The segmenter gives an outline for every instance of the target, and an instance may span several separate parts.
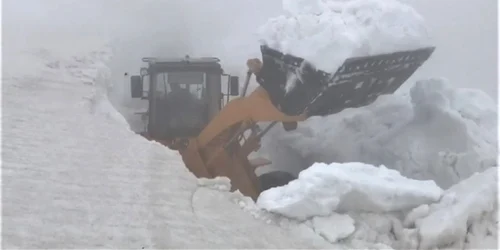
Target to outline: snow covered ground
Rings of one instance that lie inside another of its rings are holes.
[[[124,119],[110,104],[106,96],[110,73],[105,64],[112,57],[105,41],[86,37],[58,37],[57,43],[42,37],[29,36],[34,43],[15,47],[15,40],[7,42],[10,49],[4,58],[9,64],[5,65],[3,80],[4,89],[3,124],[4,139],[2,177],[3,198],[2,203],[2,245],[6,248],[167,248],[253,248],[332,247],[325,241],[307,237],[307,228],[293,227],[285,228],[267,224],[241,209],[238,203],[243,197],[227,192],[227,181],[199,182],[186,170],[178,154],[158,144],[149,142],[129,130]]]
[[[415,84],[407,94],[383,97],[371,106],[325,118],[314,118],[300,125],[297,131],[284,134],[278,125],[266,139],[263,150],[273,158],[275,168],[284,168],[298,175],[298,179],[286,186],[266,191],[255,205],[248,197],[229,192],[226,179],[198,180],[186,170],[178,154],[134,134],[123,117],[108,100],[111,91],[120,92],[115,76],[123,74],[119,60],[126,59],[126,50],[139,45],[122,40],[119,48],[112,34],[100,35],[65,33],[49,36],[43,31],[27,33],[29,26],[5,38],[3,77],[3,99],[2,248],[336,248],[463,248],[497,248],[497,114],[495,102],[483,92],[473,89],[458,89],[442,78],[425,79]],[[139,55],[139,49],[130,53]]]

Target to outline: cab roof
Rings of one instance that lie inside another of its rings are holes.
[[[186,56],[182,58],[176,57],[178,58],[172,57],[173,58],[159,57],[146,57],[142,58],[142,61],[150,64],[165,63],[180,63],[184,62],[199,63],[219,63],[220,59],[216,57],[204,57],[192,58],[187,55],[188,56]]]
[[[220,63],[220,59],[215,57],[201,57],[193,58],[186,56],[182,58],[176,57],[169,58],[161,57],[146,57],[142,58],[142,61],[148,63],[148,67],[153,70],[165,71],[174,70],[185,70],[194,71],[198,70],[203,71],[209,70],[222,71]]]

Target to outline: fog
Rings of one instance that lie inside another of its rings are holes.
[[[493,0],[407,0],[424,16],[430,28],[436,47],[435,54],[415,77],[442,76],[450,79],[453,84],[462,87],[479,88],[489,93],[492,97],[497,98],[497,91],[498,81],[497,74],[498,70],[497,59],[497,31],[497,1]]]
[[[78,35],[97,35],[113,39],[120,62],[119,70],[137,71],[141,56],[182,56],[186,54],[205,56],[217,56],[223,60],[226,71],[231,72],[244,71],[245,60],[249,57],[259,56],[258,42],[255,33],[257,27],[271,17],[281,13],[281,0],[184,0],[180,1],[158,0],[143,0],[139,1],[123,0],[83,0],[3,0],[3,27],[6,38],[17,36],[22,39],[37,33],[51,36]],[[457,86],[481,88],[496,98],[497,74],[497,0],[403,0],[412,4],[426,18],[435,42],[437,49],[431,60],[422,68],[416,77],[441,76],[448,78]],[[4,49],[8,49],[9,43],[6,43]]]
[[[9,34],[22,34],[28,30],[18,30],[19,25],[26,27],[34,27],[42,33],[51,32],[51,35],[72,35],[76,33],[88,35],[98,35],[112,39],[114,44],[120,44],[119,48],[129,55],[128,59],[122,63],[139,62],[142,56],[183,56],[187,54],[194,56],[216,56],[224,60],[227,70],[231,71],[233,64],[244,65],[244,59],[251,55],[258,56],[258,43],[254,35],[255,27],[267,20],[269,16],[273,16],[280,12],[280,2],[276,1],[270,4],[263,0],[247,0],[231,1],[223,0],[201,1],[197,0],[163,1],[143,0],[139,1],[113,0],[100,1],[96,0],[83,1],[69,0],[48,0],[44,1],[30,0],[8,0],[4,2],[4,27]]]

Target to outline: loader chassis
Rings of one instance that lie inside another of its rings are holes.
[[[250,69],[241,95],[229,101],[229,95],[235,96],[239,95],[238,77],[229,76],[228,90],[226,94],[221,93],[222,89],[221,78],[224,72],[216,59],[169,60],[146,59],[150,67],[141,69],[141,76],[131,76],[132,97],[149,99],[149,121],[147,131],[141,134],[149,139],[158,141],[172,149],[179,151],[186,166],[195,176],[209,178],[224,176],[231,180],[232,190],[236,190],[256,200],[262,190],[287,183],[295,177],[283,172],[275,172],[257,177],[254,170],[258,167],[268,165],[270,161],[261,158],[249,160],[248,156],[259,149],[261,138],[275,125],[281,123],[286,131],[296,129],[298,121],[303,121],[312,116],[322,116],[334,114],[348,108],[355,108],[369,105],[381,95],[394,93],[433,53],[435,47],[364,57],[352,58],[345,61],[338,71],[332,74],[317,70],[303,59],[274,50],[266,46],[261,47],[263,62],[255,58],[247,62]],[[246,92],[251,75],[254,74],[260,86],[246,97]],[[183,94],[173,98],[169,94],[177,81],[185,88]],[[143,97],[142,85],[145,81],[149,84],[149,92]],[[286,92],[284,87],[291,82],[295,88]],[[264,129],[258,126],[258,122],[269,122]],[[144,80],[146,76],[151,76],[149,81]],[[224,95],[228,99],[224,103]]]

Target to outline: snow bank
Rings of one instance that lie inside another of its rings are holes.
[[[498,150],[496,142],[497,134],[497,114],[495,102],[481,91],[468,89],[455,89],[446,79],[436,78],[417,82],[411,89],[410,94],[383,96],[371,105],[363,108],[345,110],[338,114],[322,118],[314,117],[300,124],[296,131],[286,132],[279,127],[272,130],[264,140],[262,150],[268,151],[274,164],[272,168],[288,171],[297,174],[305,167],[313,163],[308,161],[327,162],[363,162],[375,165],[383,165],[397,170],[407,177],[422,180],[433,180],[442,188],[447,188],[472,174],[496,165]],[[284,159],[287,155],[300,156],[303,162],[300,166]],[[285,148],[289,151],[272,158],[277,148]]]
[[[305,58],[319,68],[329,72],[335,72],[345,59],[356,56],[364,56],[418,48],[429,45],[429,39],[423,18],[411,7],[395,0],[283,0],[283,8],[287,14],[271,19],[261,27],[258,32],[262,43],[286,53]]]
[[[493,167],[481,173],[477,173],[446,190],[443,197],[439,203],[431,205],[427,212],[427,215],[415,220],[421,241],[420,248],[427,249],[437,247],[470,248],[483,249],[495,246],[496,248],[498,221],[497,217],[498,209],[498,167]]]
[[[388,169],[383,166],[377,167],[360,163],[350,163],[342,164],[334,163],[329,165],[325,164],[316,164],[301,172],[298,178],[287,185],[270,189],[262,193],[256,205],[267,211],[309,224],[316,233],[332,243],[336,243],[340,240],[353,246],[361,242],[381,243],[397,249],[429,249],[446,247],[463,248],[489,248],[496,246],[497,232],[497,168],[493,167],[481,173],[477,173],[444,191],[432,181],[418,181],[403,177],[397,171]]]
[[[232,201],[231,193],[227,192],[227,183],[219,179],[198,185],[196,179],[185,167],[179,154],[157,143],[150,142],[130,131],[107,100],[106,90],[111,84],[105,63],[112,55],[101,37],[93,44],[88,37],[69,37],[59,37],[55,40],[30,37],[34,43],[16,47],[9,47],[6,66],[3,81],[4,102],[2,107],[4,121],[2,125],[4,140],[2,174],[2,245],[8,248],[119,248],[160,248],[292,248],[332,247],[326,241],[315,239],[315,241],[286,229],[257,220]],[[8,44],[16,44],[12,37],[8,37]],[[206,188],[202,185],[214,186],[219,188]]]
[[[420,181],[409,179],[400,175],[397,171],[388,169],[384,166],[377,167],[361,163],[347,163],[343,164],[333,163],[329,165],[317,163],[301,172],[297,180],[292,181],[288,185],[267,190],[260,195],[257,204],[266,210],[301,220],[307,219],[313,216],[328,216],[334,211],[345,211],[382,212],[400,211],[412,209],[422,204],[426,204],[438,201],[443,191],[432,181]]]

